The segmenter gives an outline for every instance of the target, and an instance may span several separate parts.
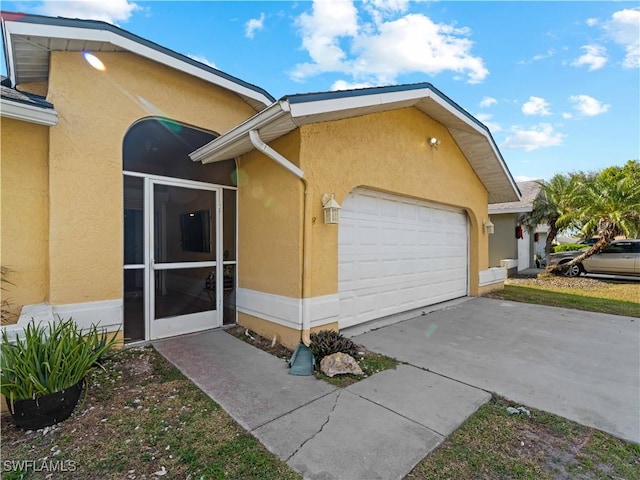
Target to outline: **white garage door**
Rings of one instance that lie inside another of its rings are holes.
[[[356,190],[348,195],[343,203],[339,228],[339,289],[340,307],[339,326],[343,328],[378,318],[467,295],[468,287],[468,230],[466,213],[411,199],[363,190]]]

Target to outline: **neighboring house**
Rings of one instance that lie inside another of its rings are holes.
[[[520,224],[523,214],[531,212],[533,208],[533,201],[539,194],[541,189],[539,181],[517,182],[517,184],[522,196],[519,201],[496,203],[489,206],[490,221],[494,224],[494,233],[489,239],[489,263],[491,267],[503,266],[512,274],[535,266],[535,254],[541,244],[543,253],[546,239],[546,232],[541,228],[529,229]]]
[[[106,23],[29,15],[2,14],[11,88],[2,90],[2,201],[1,263],[11,269],[12,288],[6,292],[21,317],[17,329],[31,318],[47,320],[72,317],[82,325],[97,322],[112,329],[122,327],[127,342],[144,341],[238,323],[292,347],[312,330],[347,327],[395,313],[502,287],[503,271],[488,268],[488,203],[517,201],[520,194],[487,128],[429,83],[290,96],[275,101],[266,91]],[[331,193],[342,208],[339,224],[325,224],[323,206]]]

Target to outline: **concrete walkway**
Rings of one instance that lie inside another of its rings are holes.
[[[401,365],[395,370],[384,371],[344,389],[339,389],[315,378],[289,375],[286,363],[219,330],[175,338],[153,343],[156,349],[226,410],[230,415],[264,444],[268,450],[277,455],[306,478],[358,480],[381,479],[401,479],[424,457],[491,396],[486,392],[409,365]]]
[[[404,360],[416,366],[488,391],[494,392],[516,402],[559,415],[585,425],[591,426],[640,444],[640,319],[481,298],[475,298],[448,308],[354,337],[354,341],[374,351]]]

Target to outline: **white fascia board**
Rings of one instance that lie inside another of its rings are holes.
[[[106,30],[88,29],[51,25],[38,25],[30,23],[12,22],[7,22],[7,39],[9,43],[11,34],[37,36],[75,40],[102,42],[109,43],[139,55],[217,85],[241,95],[257,100],[266,106],[272,103],[271,99],[260,93],[180,60],[117,34]]]
[[[44,108],[13,101],[3,98],[0,102],[0,113],[2,117],[10,118],[32,123],[49,126],[54,126],[58,124],[58,115],[56,111],[52,109]]]
[[[294,103],[290,104],[292,117],[294,118],[328,113],[373,106],[392,104],[397,102],[416,101],[433,95],[431,89],[426,89],[401,91],[366,95],[348,96],[331,99],[319,100],[308,102]]]
[[[517,206],[508,208],[494,209],[489,205],[488,213],[491,215],[509,214],[522,213],[528,213],[533,211],[533,206]]]
[[[249,135],[249,131],[254,130],[258,130],[273,121],[285,115],[290,115],[288,102],[276,102],[266,109],[250,118],[241,124],[189,154],[192,161],[200,161],[203,163],[209,163],[216,160],[208,160],[209,157],[243,139]]]

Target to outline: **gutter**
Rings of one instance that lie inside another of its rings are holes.
[[[306,180],[303,179],[304,172],[298,167],[262,141],[257,130],[253,129],[249,131],[249,137],[254,147],[272,159],[277,163],[299,178],[306,184]]]
[[[219,137],[190,153],[189,156],[193,162],[199,161],[204,164],[212,162],[205,159],[213,151],[224,150],[225,147],[232,146],[236,142],[240,140],[246,135],[248,131],[254,130],[258,131],[262,127],[275,121],[281,117],[289,114],[289,105],[285,102],[277,102],[268,107],[263,111],[247,120]]]
[[[41,107],[11,100],[3,97],[0,101],[0,111],[2,117],[10,118],[36,124],[48,126],[56,126],[58,123],[58,115],[55,109]]]
[[[249,137],[251,142],[255,148],[273,160],[298,178],[302,183],[304,191],[303,202],[303,217],[302,219],[303,225],[302,258],[301,273],[301,316],[302,323],[301,340],[307,347],[310,343],[310,318],[307,304],[304,299],[308,298],[310,284],[310,278],[308,278],[309,266],[309,246],[311,239],[311,230],[306,219],[311,218],[310,203],[308,200],[309,192],[308,183],[304,177],[304,172],[294,164],[265,143],[260,137],[257,129],[253,129],[249,131]]]

